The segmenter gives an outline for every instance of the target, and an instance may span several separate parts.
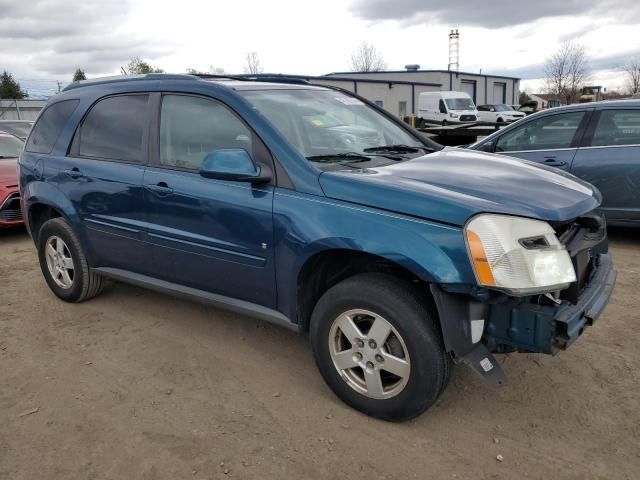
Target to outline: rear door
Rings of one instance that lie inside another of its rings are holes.
[[[244,148],[257,163],[271,163],[271,158],[265,146],[235,112],[222,103],[207,97],[176,94],[164,94],[158,106],[159,122],[152,137],[152,162],[144,176],[145,194],[149,223],[148,229],[154,261],[154,276],[178,284],[274,308],[276,300],[273,243],[273,184],[254,185],[244,182],[219,180],[202,177],[199,172],[203,160],[207,154],[217,149],[232,148]]]
[[[547,115],[528,121],[508,130],[497,138],[494,149],[495,153],[518,157],[546,165],[560,168],[565,170],[569,170],[588,121],[590,111],[584,110],[582,111],[570,111]]]
[[[149,272],[151,255],[143,240],[145,219],[142,179],[148,156],[148,138],[149,94],[129,94],[110,96],[99,100],[92,106],[76,131],[68,156],[55,159],[56,176],[52,180],[73,204],[80,218],[87,241],[86,246],[96,267],[110,267],[145,273]],[[48,159],[47,168],[52,166]]]
[[[595,185],[601,192],[603,196],[602,208],[609,221],[621,223],[640,223],[640,108],[601,109],[595,113],[583,143],[577,152],[571,170],[573,174]]]

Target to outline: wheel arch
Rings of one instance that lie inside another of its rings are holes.
[[[369,251],[346,248],[326,248],[309,255],[299,269],[296,278],[296,314],[300,330],[304,333],[308,331],[312,312],[317,302],[326,291],[341,281],[353,276],[364,273],[382,273],[416,285],[419,291],[424,294],[424,298],[430,305],[436,306],[428,286],[434,279],[430,273],[414,261],[404,256],[375,253]]]
[[[74,220],[78,218],[74,207],[68,198],[63,195],[61,191],[49,184],[44,182],[34,182],[27,185],[25,189],[22,193],[23,203],[23,210],[27,227],[34,241],[37,241],[37,236],[39,229],[44,222],[51,218],[62,217],[66,219],[75,231],[76,222]]]

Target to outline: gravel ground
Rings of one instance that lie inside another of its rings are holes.
[[[500,356],[510,382],[504,388],[487,385],[466,367],[456,367],[449,389],[429,412],[406,424],[391,424],[371,419],[346,407],[326,387],[316,369],[306,340],[291,332],[249,318],[117,283],[97,298],[82,304],[65,304],[54,297],[41,277],[32,243],[22,230],[0,233],[0,479],[192,479],[234,478],[351,479],[357,478],[484,479],[637,479],[640,475],[640,325],[638,312],[640,279],[640,236],[636,230],[612,231],[612,249],[619,275],[614,297],[602,318],[569,350],[554,358],[531,354]]]

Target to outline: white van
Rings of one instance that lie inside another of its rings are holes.
[[[477,121],[478,117],[478,112],[471,97],[466,92],[446,91],[438,91],[436,92],[424,92],[419,94],[418,111],[418,120],[419,124],[430,123],[435,123],[444,125]]]

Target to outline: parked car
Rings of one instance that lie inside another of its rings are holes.
[[[11,134],[0,131],[0,229],[23,224],[20,206],[20,197],[18,189],[17,164],[18,157],[24,146],[23,141]]]
[[[26,139],[33,125],[33,121],[23,120],[0,120],[0,130],[13,135],[19,138],[24,142]]]
[[[530,101],[520,105],[516,108],[517,111],[525,113],[527,116],[537,112],[538,110],[538,102],[534,101]]]
[[[500,123],[510,123],[525,117],[526,113],[517,111],[510,105],[502,104],[495,104],[493,105],[481,105],[477,107],[478,113],[478,120],[487,122]]]
[[[431,123],[446,125],[477,121],[478,117],[478,112],[470,96],[466,92],[444,91],[439,91],[435,92],[424,92],[419,94],[418,105],[418,126]]]
[[[354,408],[383,419],[403,420],[429,409],[447,386],[453,362],[464,362],[493,384],[504,383],[504,373],[491,352],[521,351],[554,354],[569,347],[601,313],[612,292],[615,275],[608,252],[604,219],[596,214],[601,195],[588,184],[562,172],[545,169],[513,159],[460,149],[444,149],[356,94],[329,87],[151,74],[74,83],[48,102],[30,134],[19,164],[23,211],[38,252],[41,270],[50,289],[63,301],[80,302],[99,294],[107,277],[246,313],[308,334],[321,375],[339,397]],[[311,111],[354,128],[328,128],[308,118]],[[372,132],[377,132],[378,145],[368,147]]]
[[[609,101],[560,107],[540,112],[483,139],[469,148],[476,150],[517,157],[565,170],[596,186],[603,195],[602,209],[610,225],[631,226],[640,226],[640,101],[625,100],[621,101]]]

